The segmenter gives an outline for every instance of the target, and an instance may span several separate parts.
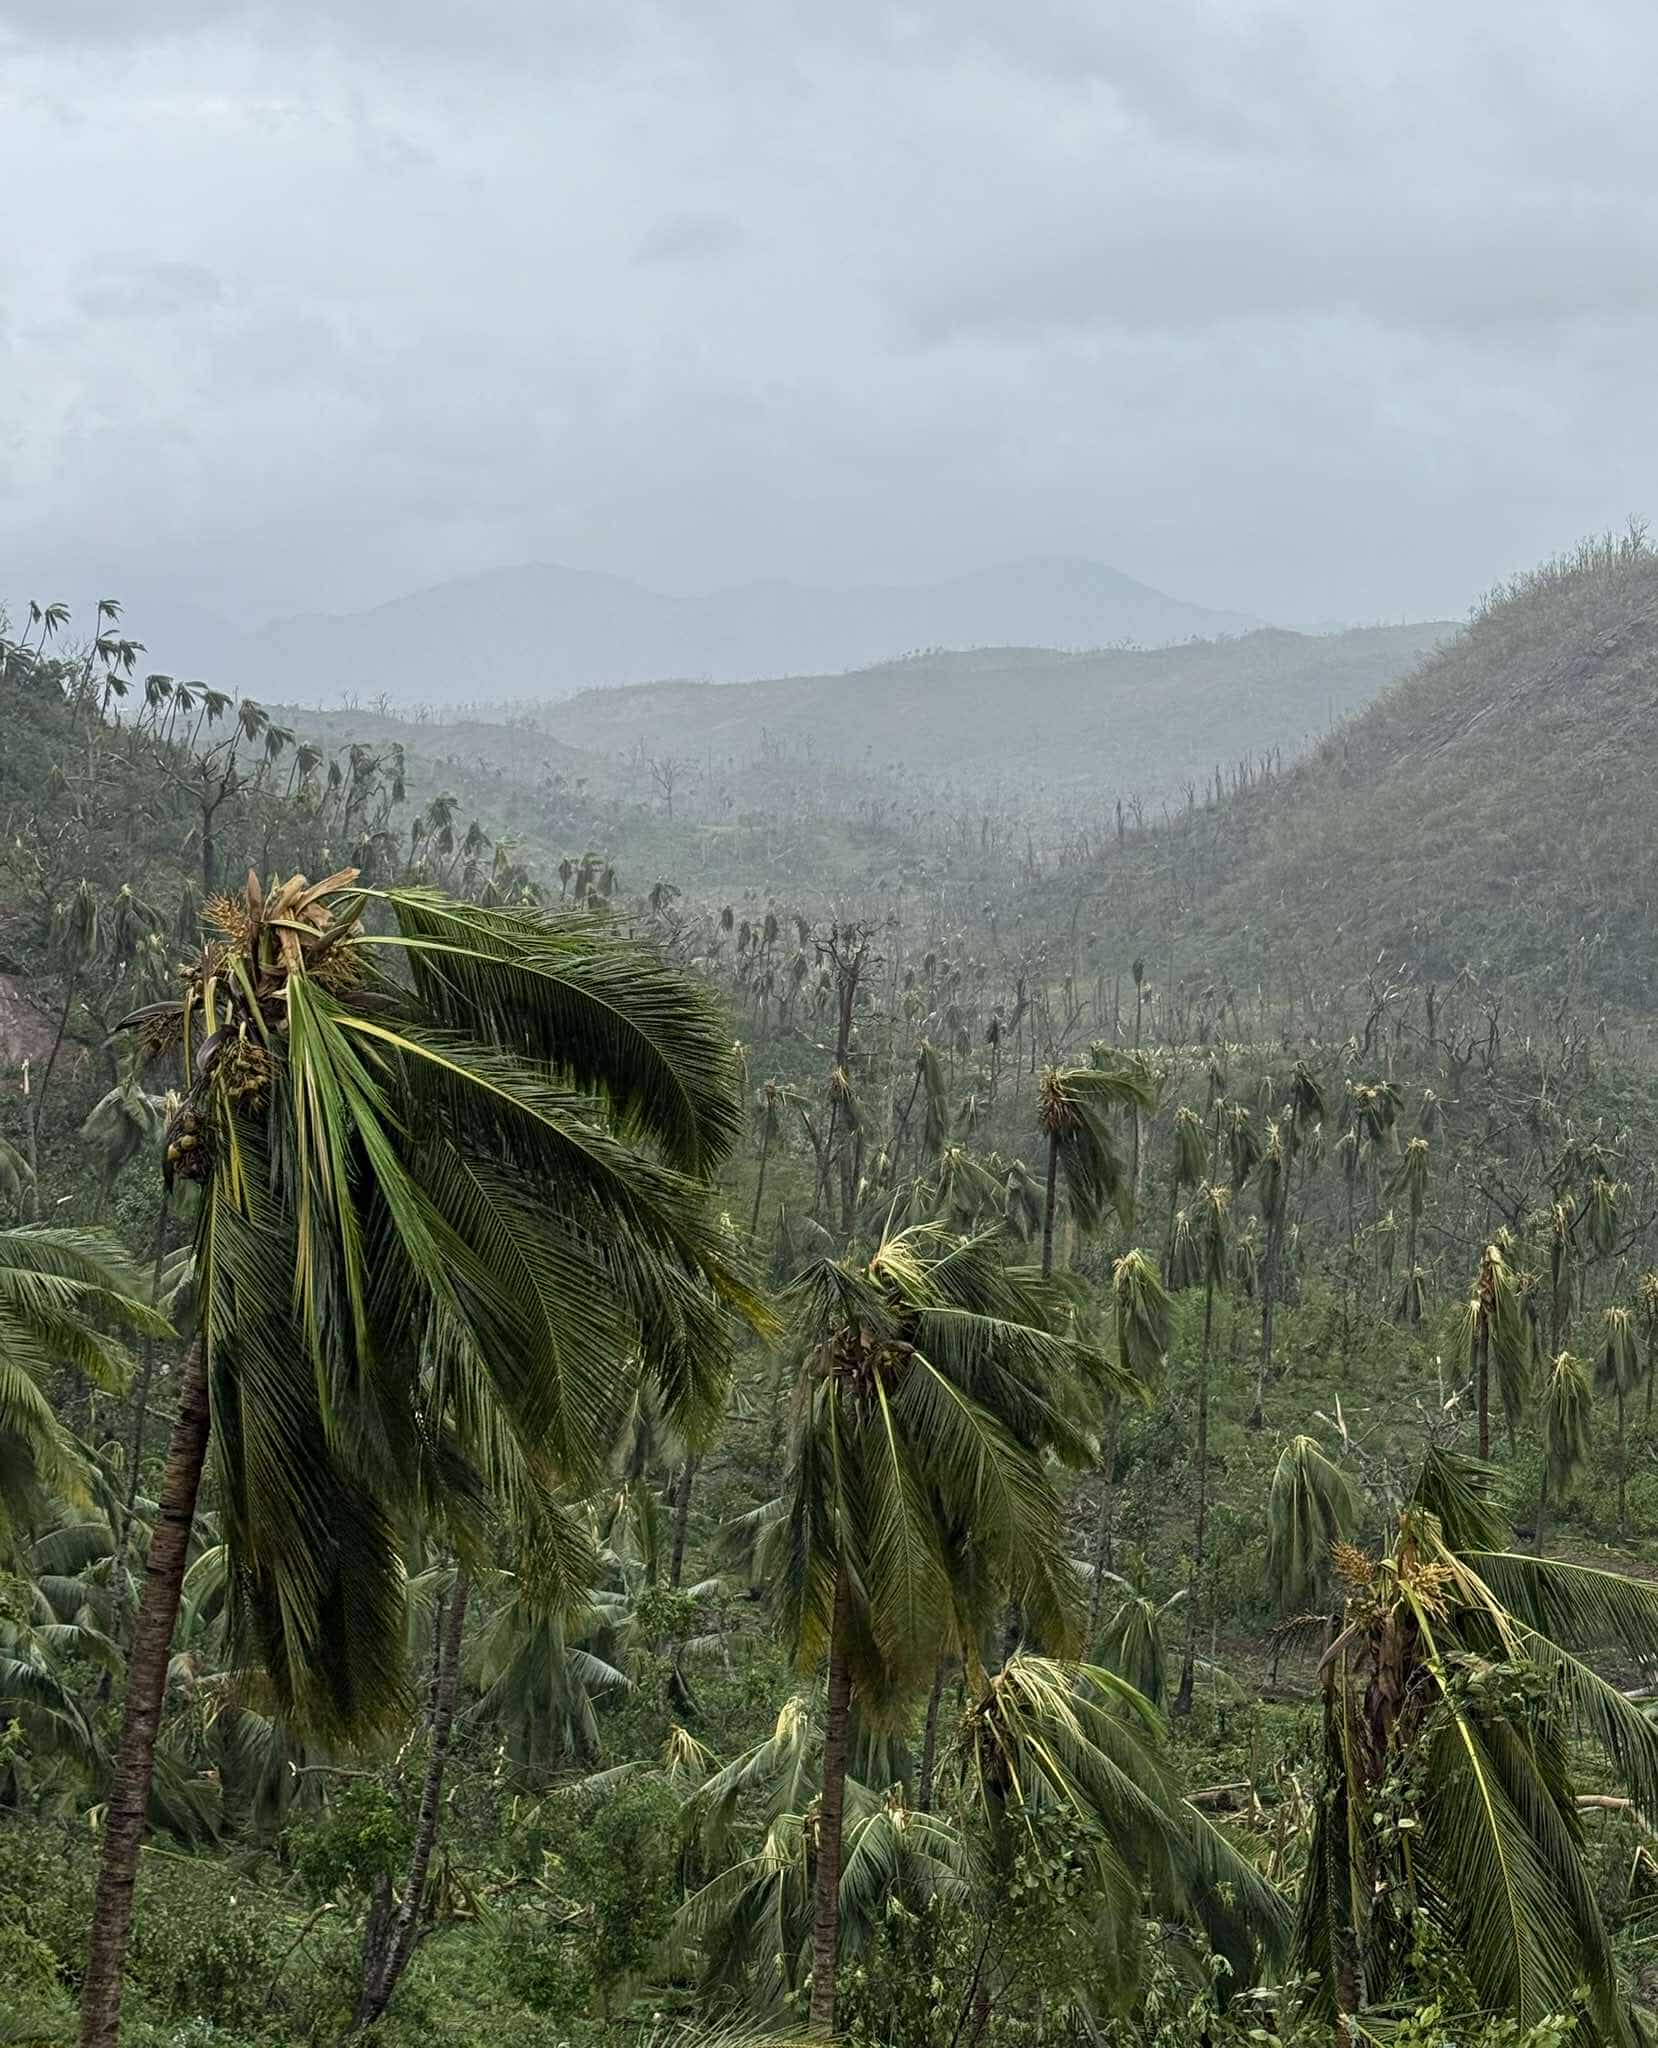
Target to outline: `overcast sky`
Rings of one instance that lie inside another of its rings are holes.
[[[363,605],[453,574],[535,558],[618,572],[680,591],[770,574],[810,581],[917,580],[1028,554],[1088,554],[1186,597],[1291,621],[1458,614],[1493,577],[1658,502],[1658,17],[1647,0],[1280,0],[953,0],[894,7],[861,0],[389,0],[0,0],[0,597],[170,593],[243,617]]]

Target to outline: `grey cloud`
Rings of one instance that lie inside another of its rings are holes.
[[[121,259],[95,258],[87,265],[80,281],[70,288],[75,310],[94,320],[147,318],[158,319],[217,306],[225,295],[220,279],[210,270],[194,264],[166,262],[134,263]]]
[[[0,184],[31,196],[9,221],[0,345],[0,600],[28,585],[166,590],[242,617],[368,603],[444,576],[540,557],[685,590],[758,576],[902,582],[1030,554],[1090,555],[1199,601],[1288,618],[1444,612],[1514,565],[1643,506],[1658,464],[1658,138],[1645,107],[1658,23],[1636,0],[1602,0],[1595,35],[1564,36],[1550,10],[1421,0],[1171,0],[1131,10],[1075,0],[538,0],[247,0],[0,0]]]
[[[638,245],[637,256],[643,262],[698,260],[722,254],[738,246],[742,238],[741,225],[730,215],[712,211],[683,211],[664,215],[652,224]]]

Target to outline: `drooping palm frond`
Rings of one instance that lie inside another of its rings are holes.
[[[1061,1808],[1093,1833],[1103,1853],[1098,1866],[1101,1885],[1123,1887],[1122,1910],[1130,1913],[1144,1892],[1167,1918],[1201,1929],[1214,1952],[1225,1956],[1235,1983],[1250,1983],[1259,1960],[1284,1954],[1292,1928],[1289,1902],[1180,1795],[1177,1774],[1163,1748],[1160,1717],[1128,1680],[1100,1666],[1069,1666],[1018,1655],[990,1680],[969,1708],[961,1736],[961,1769],[966,1807],[990,1829],[993,1841],[1030,1824],[1045,1808]]]
[[[1078,1228],[1087,1231],[1097,1228],[1108,1210],[1114,1210],[1126,1227],[1132,1215],[1133,1192],[1112,1126],[1112,1118],[1125,1112],[1150,1112],[1155,1106],[1155,1088],[1139,1065],[1114,1061],[1090,1068],[1046,1068],[1039,1079],[1038,1122],[1064,1181],[1069,1208]]]
[[[1276,1463],[1267,1501],[1267,1575],[1270,1594],[1280,1615],[1308,1608],[1329,1589],[1332,1546],[1346,1535],[1356,1519],[1357,1503],[1347,1475],[1327,1457],[1316,1439],[1300,1434],[1289,1441]]]
[[[157,1336],[170,1334],[170,1326],[144,1300],[145,1287],[114,1240],[96,1232],[16,1226],[0,1232],[0,1559],[13,1551],[23,1527],[39,1522],[48,1497],[83,1498],[87,1464],[51,1405],[47,1390],[49,1376],[66,1365],[110,1392],[124,1384],[130,1357],[112,1330]]]

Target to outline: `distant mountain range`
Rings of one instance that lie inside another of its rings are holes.
[[[400,705],[564,696],[586,687],[678,678],[732,681],[849,670],[922,649],[1027,646],[1073,649],[1163,645],[1240,634],[1261,624],[1248,615],[1184,602],[1089,560],[1030,559],[929,585],[827,588],[764,580],[689,597],[670,596],[626,579],[549,565],[528,565],[448,581],[367,611],[288,618],[247,633],[194,608],[154,607],[129,623],[146,640],[150,664],[259,697],[332,705],[345,693],[367,703],[383,693]]]

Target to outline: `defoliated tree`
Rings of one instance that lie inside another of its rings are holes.
[[[1407,1213],[1406,1275],[1398,1306],[1400,1319],[1413,1326],[1420,1323],[1424,1307],[1425,1277],[1418,1262],[1418,1237],[1429,1185],[1431,1162],[1429,1140],[1417,1135],[1407,1142],[1395,1181],[1395,1190],[1405,1201]]]

